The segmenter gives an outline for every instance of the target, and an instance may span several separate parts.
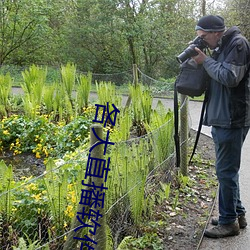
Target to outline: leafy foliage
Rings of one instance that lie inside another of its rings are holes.
[[[10,110],[9,103],[8,98],[9,98],[11,91],[12,84],[12,80],[9,72],[5,75],[0,75],[0,117],[3,116],[7,116],[8,114],[9,108]]]
[[[81,192],[81,186],[75,184],[80,182],[84,177],[83,172],[86,162],[86,143],[89,139],[89,128],[95,115],[93,106],[89,105],[83,112],[81,116],[77,115],[70,121],[65,119],[59,122],[55,121],[53,115],[37,115],[32,117],[22,114],[6,117],[1,120],[0,129],[0,144],[2,151],[12,150],[14,155],[26,152],[34,152],[37,158],[44,157],[46,161],[46,170],[43,177],[33,181],[32,178],[18,181],[15,185],[15,189],[7,190],[8,197],[12,195],[7,204],[14,204],[14,210],[7,207],[1,207],[3,213],[8,213],[11,219],[10,224],[14,222],[13,231],[4,232],[13,238],[20,228],[25,228],[20,236],[20,241],[9,240],[14,246],[29,244],[31,248],[37,244],[41,244],[51,237],[57,238],[54,243],[61,247],[64,241],[56,237],[65,233],[69,229],[72,218],[76,213],[76,198]],[[108,189],[105,205],[109,212],[108,219],[110,231],[109,236],[109,245],[117,247],[123,236],[118,228],[127,224],[126,230],[132,226],[137,229],[150,212],[151,207],[147,207],[148,201],[145,197],[146,182],[152,165],[156,163],[154,153],[154,144],[159,142],[151,140],[151,132],[143,137],[133,139],[129,138],[136,135],[132,132],[134,119],[132,108],[121,111],[115,127],[108,124],[107,128],[116,144],[106,151],[111,160],[111,168],[106,185]],[[167,120],[173,117],[161,107],[157,107],[161,119],[151,111],[152,99],[149,91],[144,92],[138,87],[137,93],[140,98],[144,99],[140,109],[143,115],[140,119],[141,124],[149,123],[156,134],[159,124],[172,127],[172,123]],[[100,103],[107,104],[110,100],[119,107],[121,98],[116,94],[114,84],[103,82],[97,86]],[[115,220],[114,216],[122,214],[123,225],[112,224]],[[147,240],[142,240],[144,245],[148,245]],[[28,234],[32,242],[24,236]],[[58,161],[53,160],[51,156],[56,157]],[[61,107],[63,112],[66,111]],[[136,102],[136,98],[132,101]]]
[[[32,119],[21,116],[13,116],[3,119],[0,123],[1,124],[0,131],[1,138],[0,141],[0,147],[2,151],[9,150],[13,151],[14,155],[26,152],[34,152],[37,158],[52,156],[61,155],[68,151],[72,151],[82,143],[87,142],[88,138],[89,128],[91,124],[91,121],[83,116],[80,116],[68,124],[60,123],[57,125],[49,120],[49,116],[42,116]]]
[[[137,64],[146,74],[156,78],[163,77],[167,78],[176,76],[178,69],[178,64],[175,58],[187,45],[188,41],[192,40],[195,35],[194,26],[198,17],[206,12],[220,14],[225,8],[221,9],[217,6],[208,2],[203,4],[205,11],[199,9],[197,1],[193,0],[184,1],[178,0],[128,1],[92,0],[85,0],[69,1],[65,0],[55,1],[36,0],[32,1],[24,0],[19,0],[14,3],[7,1],[2,1],[0,6],[3,11],[1,20],[0,31],[2,35],[1,43],[2,47],[0,54],[0,64],[32,65],[31,63],[57,65],[65,64],[70,61],[77,65],[81,71],[87,72],[108,73],[120,72],[131,68],[131,64]],[[239,8],[246,3],[241,1],[234,5],[237,9],[230,9],[229,14],[243,22],[247,16],[246,8]],[[233,5],[230,1],[223,4],[227,6]]]

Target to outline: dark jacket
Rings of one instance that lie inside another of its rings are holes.
[[[208,95],[208,100],[205,117],[204,118],[204,125],[213,126],[217,126],[225,128],[238,128],[248,126],[250,126],[250,78],[249,74],[250,56],[250,47],[248,41],[240,34],[240,30],[236,27],[233,27],[225,32],[218,50],[214,50],[212,57],[207,57],[203,64],[205,69],[211,78]]]

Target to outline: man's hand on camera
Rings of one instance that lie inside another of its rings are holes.
[[[196,62],[198,64],[203,64],[203,63],[207,56],[198,48],[196,46],[195,49],[198,54],[197,56],[192,57]]]

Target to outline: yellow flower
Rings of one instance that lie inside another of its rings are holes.
[[[16,149],[16,151],[15,149],[13,155],[17,155],[22,153],[22,151],[20,151]]]
[[[17,211],[17,208],[13,207],[12,209],[12,213],[13,212]]]
[[[36,152],[36,158],[41,158],[41,156],[39,152]]]
[[[33,183],[30,183],[30,184],[26,186],[26,189],[29,191],[33,191],[37,190],[37,185]]]
[[[66,209],[66,211],[64,211],[65,215],[67,215],[71,218],[75,217],[74,216],[73,210],[73,206],[72,205],[68,205]]]
[[[46,147],[43,147],[43,150],[42,150],[46,157],[48,157],[49,154]]]
[[[34,197],[36,201],[40,201],[41,199],[41,193],[34,195],[32,195],[33,199]]]
[[[71,199],[72,203],[76,203],[76,196],[72,196]]]
[[[10,134],[8,130],[4,130],[3,133],[5,135],[9,135]]]

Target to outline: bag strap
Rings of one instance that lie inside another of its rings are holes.
[[[200,117],[198,129],[196,135],[196,137],[192,153],[190,157],[189,164],[192,162],[192,159],[195,153],[198,143],[202,127],[203,119],[205,111],[207,100],[207,91],[206,89],[205,94],[204,101],[203,101]]]
[[[179,128],[178,130],[179,125],[179,121],[178,104],[178,95],[176,85],[177,79],[174,84],[174,122],[175,132],[174,137],[176,153],[176,167],[180,168],[180,147],[179,132]]]

